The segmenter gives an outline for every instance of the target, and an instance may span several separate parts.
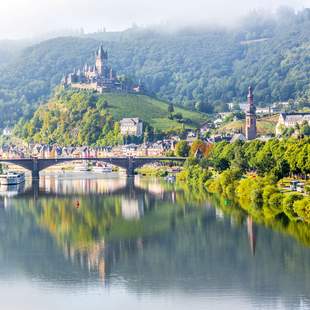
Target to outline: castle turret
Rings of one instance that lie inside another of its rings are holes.
[[[247,140],[251,140],[256,139],[257,134],[256,121],[256,108],[254,104],[254,97],[251,85],[248,89],[248,94],[247,99],[248,99],[246,111],[246,126],[245,130],[246,138]]]
[[[116,77],[115,71],[111,68],[109,74],[109,78],[111,81],[115,79]]]
[[[108,55],[107,51],[104,51],[102,45],[101,45],[96,53],[96,69],[98,73],[100,76],[104,76],[105,74],[105,69],[108,59]]]

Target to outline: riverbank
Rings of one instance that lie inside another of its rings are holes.
[[[177,180],[185,183],[194,188],[202,188],[210,193],[217,194],[238,205],[253,217],[272,219],[281,219],[287,221],[310,223],[310,198],[309,194],[310,184],[307,179],[310,169],[309,150],[310,142],[309,138],[280,140],[275,139],[265,142],[255,140],[247,143],[239,141],[232,143],[222,142],[214,145],[210,154],[202,159],[189,158],[185,165],[185,169],[178,175]],[[291,179],[286,178],[290,175],[296,175],[299,179],[303,177],[304,181],[303,193],[288,190],[287,185]]]
[[[274,219],[286,218],[291,221],[303,221],[310,224],[310,199],[309,195],[288,191],[284,191],[278,184],[282,181],[276,182],[272,177],[261,177],[255,174],[249,175],[241,175],[239,170],[229,169],[216,177],[206,182],[206,187],[209,192],[218,194],[237,203],[240,207],[253,216],[257,217],[258,215],[263,218]]]

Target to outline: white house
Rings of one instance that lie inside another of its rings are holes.
[[[3,134],[2,132],[3,136],[11,136],[12,134],[12,129],[7,127],[3,129]]]
[[[120,122],[120,126],[121,134],[125,136],[126,135],[131,136],[135,136],[139,137],[142,136],[143,132],[143,122],[138,118],[123,118]]]

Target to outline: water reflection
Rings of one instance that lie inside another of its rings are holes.
[[[223,205],[204,194],[179,189],[158,179],[137,178],[133,179],[112,177],[105,179],[85,179],[83,175],[79,180],[64,177],[60,179],[46,176],[36,185],[24,188],[23,193],[13,197],[5,197],[10,202],[0,209],[0,230],[3,237],[0,241],[0,286],[3,290],[9,280],[14,289],[26,281],[28,288],[38,283],[41,289],[37,293],[41,299],[46,300],[48,295],[56,291],[59,299],[59,309],[102,309],[94,295],[100,291],[105,296],[104,303],[109,309],[120,309],[119,294],[127,301],[127,309],[157,309],[161,306],[171,309],[203,309],[207,307],[212,309],[249,309],[253,308],[292,309],[306,309],[309,305],[310,279],[310,251],[295,238],[290,237],[280,222],[275,231],[254,222],[252,218],[235,208]],[[64,300],[69,293],[79,300],[81,292],[84,297],[80,304],[71,307]],[[9,309],[9,301],[3,305]],[[37,309],[32,301],[32,309]]]

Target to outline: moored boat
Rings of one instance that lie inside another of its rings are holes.
[[[25,182],[25,174],[22,172],[13,172],[9,171],[9,172],[0,175],[0,185],[16,185]]]
[[[89,171],[89,167],[88,167],[87,163],[83,163],[81,164],[77,164],[79,165],[75,166],[74,171],[79,172],[85,172]]]
[[[94,166],[92,170],[93,172],[98,173],[111,173],[112,171],[112,167],[110,166]]]

